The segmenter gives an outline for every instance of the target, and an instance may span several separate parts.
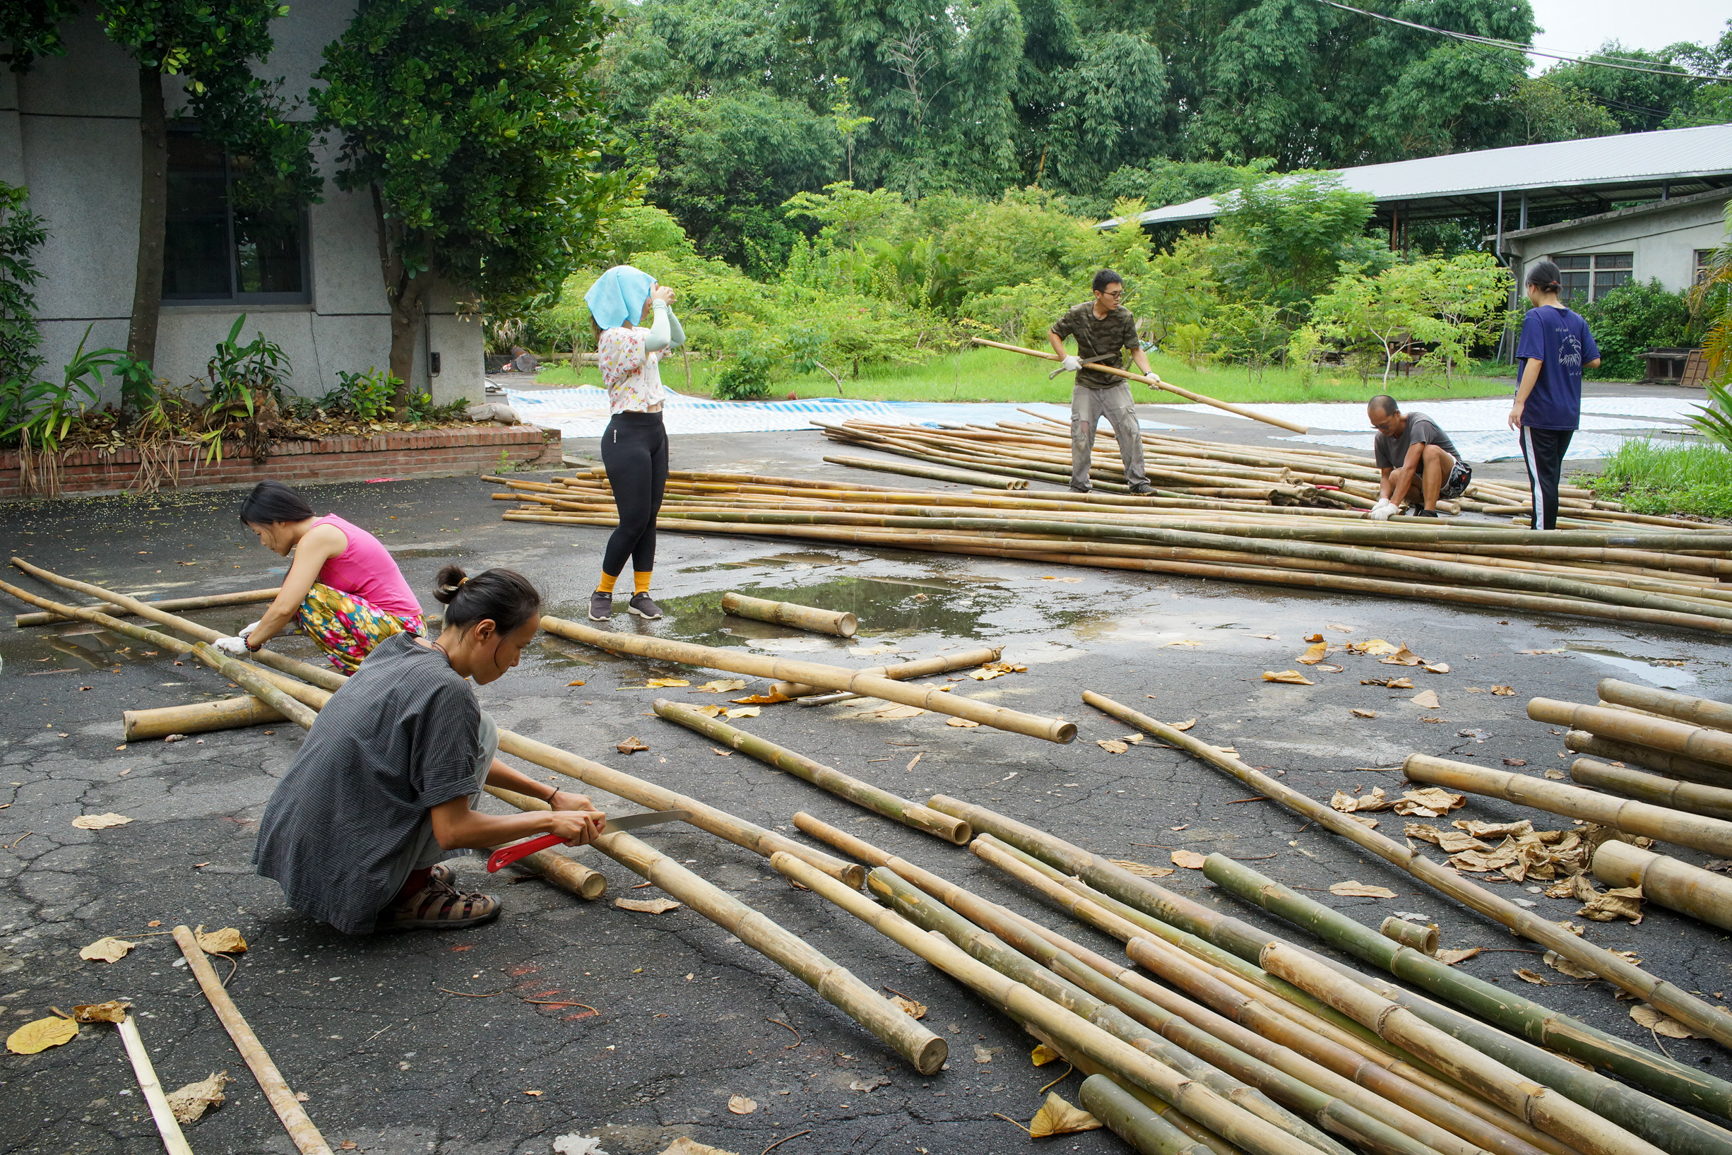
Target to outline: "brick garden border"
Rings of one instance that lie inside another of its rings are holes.
[[[413,478],[487,473],[527,464],[558,464],[561,458],[560,431],[522,425],[386,432],[370,436],[331,436],[315,441],[272,441],[269,460],[257,466],[241,441],[225,442],[223,461],[205,465],[195,447],[182,447],[179,488],[243,486],[269,477],[293,484],[367,480],[380,477]],[[70,453],[63,462],[61,492],[65,494],[122,491],[135,486],[141,458],[135,449],[112,452],[89,450]],[[0,452],[0,500],[24,498],[17,451]]]

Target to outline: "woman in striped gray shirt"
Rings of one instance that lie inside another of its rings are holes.
[[[492,895],[457,891],[454,872],[441,861],[465,849],[484,849],[538,834],[559,833],[571,846],[589,843],[601,832],[606,820],[586,796],[564,792],[512,769],[497,758],[498,727],[477,702],[469,681],[488,685],[513,667],[539,628],[540,595],[528,579],[511,570],[493,569],[468,579],[456,565],[442,568],[434,597],[447,606],[441,635],[433,642],[406,632],[386,637],[324,707],[264,810],[254,861],[259,874],[279,881],[291,906],[344,932],[471,927],[497,918],[501,903]],[[547,800],[552,810],[499,817],[474,809],[484,784]]]

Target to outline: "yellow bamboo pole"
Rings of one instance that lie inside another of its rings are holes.
[[[173,734],[187,734],[246,727],[283,721],[286,716],[257,698],[247,696],[176,706],[123,711],[123,738],[128,742],[160,738]]]
[[[1603,679],[1598,686],[1599,697],[1607,702],[1666,716],[1688,724],[1732,732],[1732,705],[1691,695],[1637,685],[1614,679]]]
[[[1637,714],[1624,710],[1604,708],[1544,698],[1536,698],[1529,701],[1527,712],[1530,719],[1585,731],[1615,740],[1635,743],[1732,769],[1732,734],[1681,722]]]
[[[1596,850],[1592,863],[1594,876],[1611,887],[1641,887],[1644,899],[1724,929],[1732,930],[1732,880],[1670,857],[1653,853],[1618,840],[1608,840]]]
[[[1577,759],[1571,766],[1571,776],[1576,782],[1618,792],[1661,807],[1668,807],[1723,820],[1732,820],[1732,790],[1672,779],[1624,767],[1618,767],[1587,759]]]
[[[292,1140],[302,1155],[333,1155],[331,1149],[299,1103],[295,1095],[221,983],[190,928],[178,924],[173,930],[173,937],[217,1016],[251,1070]]]
[[[167,1100],[165,1093],[141,1038],[134,1015],[127,1013],[122,1021],[116,1024],[127,1055],[168,1155],[194,1155]]]
[[[851,612],[826,610],[792,603],[752,597],[732,592],[723,595],[722,606],[724,613],[780,625],[785,625],[844,638],[854,637],[858,627],[858,618]]]
[[[225,594],[161,600],[148,603],[163,611],[222,607],[273,600],[280,591],[280,586]],[[15,616],[15,627],[22,628],[70,620],[54,612],[40,611]],[[126,608],[113,611],[118,618],[135,612]]]

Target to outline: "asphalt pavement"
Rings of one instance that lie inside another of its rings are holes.
[[[301,740],[292,723],[126,745],[120,711],[233,696],[221,676],[82,623],[18,631],[8,617],[0,632],[0,1021],[8,1032],[59,1007],[129,997],[165,1087],[229,1072],[229,1102],[187,1130],[197,1152],[293,1152],[292,1145],[165,934],[176,923],[241,929],[251,948],[234,960],[228,989],[334,1148],[405,1155],[547,1155],[562,1135],[595,1136],[610,1155],[658,1153],[680,1135],[728,1152],[837,1153],[1012,1153],[1030,1148],[1025,1125],[1065,1066],[1033,1066],[1030,1039],[978,998],[814,894],[791,888],[757,855],[688,827],[656,827],[641,837],[820,949],[867,984],[926,1004],[925,1023],[950,1042],[948,1069],[924,1078],[808,987],[690,909],[640,914],[611,904],[661,893],[594,850],[577,853],[610,879],[607,897],[593,903],[459,859],[464,882],[502,895],[504,917],[476,931],[348,938],[297,913],[248,865],[261,810]],[[1078,723],[1078,740],[1063,746],[994,730],[951,728],[940,714],[875,718],[875,704],[769,707],[738,725],[911,798],[943,792],[990,807],[1111,857],[1168,867],[1173,850],[1227,853],[1373,926],[1398,909],[1435,918],[1447,947],[1487,947],[1460,968],[1652,1046],[1605,983],[1581,984],[1545,967],[1527,943],[1151,738],[1115,754],[1099,744],[1131,731],[1080,702],[1090,688],[1228,747],[1315,797],[1400,784],[1400,760],[1413,750],[1533,773],[1568,765],[1559,729],[1525,719],[1533,695],[1591,702],[1602,676],[1732,698],[1726,643],[1694,633],[1118,572],[773,540],[664,534],[655,576],[664,622],[615,617],[614,629],[865,667],[990,642],[1027,670],[981,683],[957,676],[953,692]],[[682,791],[797,839],[790,818],[803,809],[1115,956],[1116,944],[1054,912],[964,850],[890,822],[653,716],[656,696],[715,703],[696,688],[716,673],[620,658],[544,634],[513,673],[477,693],[502,726]],[[38,565],[147,598],[272,585],[285,569],[237,520],[234,490],[0,506],[0,542]],[[456,478],[316,487],[312,503],[378,533],[423,595],[441,564],[516,567],[541,586],[555,615],[582,619],[606,531],[501,521],[490,482]],[[0,1151],[49,1155],[147,1152],[157,1146],[151,1121],[112,1027],[87,1025],[71,1043],[33,1056],[0,1055]],[[1651,905],[1641,925],[1586,923],[1589,941],[1641,955],[1647,969],[1715,1001],[1732,988],[1725,934]],[[1406,692],[1361,683],[1392,674],[1370,657],[1347,657],[1309,686],[1264,683],[1263,671],[1290,669],[1315,631],[1337,641],[1384,637],[1451,671],[1407,671],[1442,707],[1423,711]],[[823,475],[817,434],[678,438],[673,465]],[[718,603],[728,589],[858,612],[861,634],[850,642],[723,616]],[[1319,944],[1180,869],[1162,884],[1307,944]],[[1730,1064],[1711,1042],[1666,1039],[1671,1054],[1725,1076]],[[1569,821],[1475,798],[1453,817]],[[81,961],[79,948],[107,934],[139,944],[117,963]],[[1508,883],[1497,889],[1561,920],[1578,907]],[[1047,1141],[1061,1151],[1124,1151],[1101,1130]],[[1392,889],[1398,899],[1338,898],[1325,888],[1347,878]],[[240,607],[192,615],[226,631],[253,619]],[[109,812],[132,820],[105,830],[74,829],[73,817]],[[690,688],[645,688],[650,677],[687,677]],[[1549,975],[1550,987],[1523,984],[1516,969]],[[631,736],[649,748],[628,758],[614,747]],[[1074,1102],[1079,1075],[1053,1086]],[[272,645],[307,657],[304,640]]]

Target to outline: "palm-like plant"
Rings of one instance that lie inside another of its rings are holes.
[[[1705,384],[1710,400],[1692,420],[1693,426],[1706,437],[1728,449],[1732,449],[1732,382],[1732,200],[1726,209],[1728,239],[1712,255],[1701,280],[1692,290],[1691,305],[1699,323],[1708,322],[1702,345],[1709,375]]]

